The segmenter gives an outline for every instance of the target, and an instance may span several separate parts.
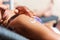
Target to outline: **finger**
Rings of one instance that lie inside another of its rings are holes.
[[[16,8],[14,11],[15,14],[18,14],[18,10]]]
[[[0,22],[2,18],[1,15],[1,10],[0,12]]]
[[[35,15],[33,11],[32,11],[28,8],[25,6],[24,5],[24,9],[26,13],[27,14],[31,17],[33,17]]]
[[[2,17],[6,9],[8,9],[8,6],[2,5],[0,5],[1,16],[2,14]]]
[[[32,17],[33,17],[33,12],[27,8],[25,8],[26,14],[27,14]]]
[[[32,10],[31,12],[27,7],[23,6],[20,6],[15,9],[18,9],[19,13],[20,14],[26,14],[30,16],[33,16]]]
[[[0,8],[4,9],[8,9],[8,6],[2,5],[0,5]]]
[[[1,10],[0,13],[0,24],[3,22],[1,14]]]

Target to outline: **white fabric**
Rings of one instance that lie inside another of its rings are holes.
[[[52,27],[53,31],[59,34],[60,34],[60,32],[56,27]]]

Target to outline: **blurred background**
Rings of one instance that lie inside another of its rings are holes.
[[[25,5],[25,6],[28,6],[30,9],[35,9],[36,10],[36,9],[39,10],[39,8],[40,7],[39,4],[41,3],[40,0],[32,0],[32,1],[31,0],[12,0],[12,1],[15,1],[13,3],[11,2],[11,3],[13,7],[11,8],[14,9],[14,7],[19,6],[19,5]],[[54,5],[53,5],[52,14],[57,15],[60,18],[60,5],[59,4],[60,4],[60,0],[53,0],[54,1]],[[4,2],[9,2],[9,0],[3,0]],[[47,1],[46,4],[47,4]],[[44,2],[45,2],[46,0]],[[11,0],[10,0],[11,1]],[[8,3],[7,3],[8,4]]]

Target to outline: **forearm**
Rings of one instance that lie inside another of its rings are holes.
[[[60,38],[60,36],[57,35],[53,32],[43,25],[37,22],[33,23],[30,22],[34,20],[35,19],[32,19],[29,17],[25,15],[21,15],[17,17],[12,21],[10,22],[9,26],[14,28],[15,31],[19,33],[28,38],[32,39],[36,39],[40,40],[40,38],[43,39],[48,40],[48,39],[52,40],[56,40],[60,39],[59,36]],[[18,19],[18,20],[17,21],[17,19]],[[30,19],[31,19],[31,20],[30,21]]]

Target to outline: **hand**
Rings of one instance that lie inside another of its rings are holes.
[[[0,23],[3,21],[2,18],[3,15],[6,9],[7,8],[3,5],[0,5]]]
[[[4,20],[2,24],[3,26],[7,26],[8,20],[11,20],[9,19],[15,15],[15,14],[13,10],[6,10],[4,13],[3,18]]]
[[[6,5],[0,4],[0,25],[3,21],[3,16],[6,9],[8,9],[8,7]]]
[[[16,7],[16,11],[15,9],[16,14],[25,14],[31,17],[35,16],[34,15],[34,13],[25,6],[20,6]]]

